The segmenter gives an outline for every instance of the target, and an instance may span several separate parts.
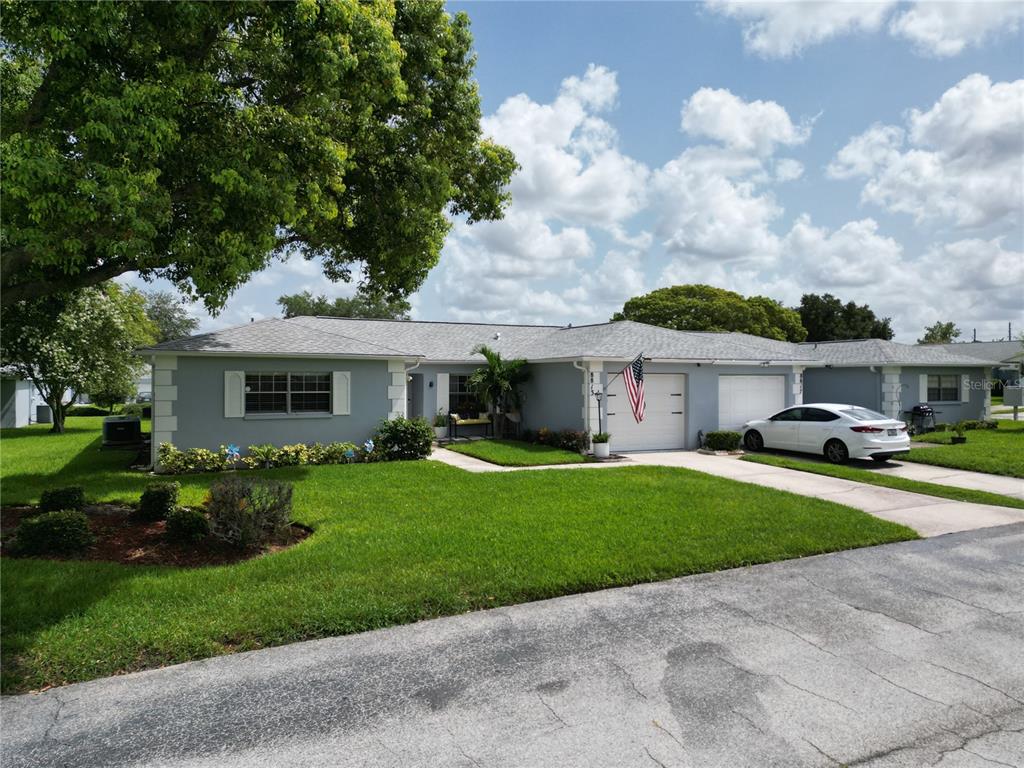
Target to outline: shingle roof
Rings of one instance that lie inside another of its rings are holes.
[[[799,346],[809,350],[811,354],[829,364],[844,366],[871,365],[947,365],[959,366],[970,365],[976,366],[984,364],[997,365],[996,361],[963,355],[952,354],[939,346],[919,345],[910,345],[879,339],[867,339],[863,340],[823,342],[805,342]]]
[[[645,356],[656,359],[814,362],[815,356],[797,345],[742,334],[676,331],[629,321],[573,327],[374,320],[324,317],[298,317],[287,319],[270,319],[156,345],[139,351],[241,354],[318,355],[393,357],[421,357],[429,360],[477,362],[483,358],[472,351],[483,343],[506,357],[522,357],[532,360],[595,358],[629,358],[642,352]]]
[[[935,346],[953,354],[974,357],[985,360],[997,360],[1003,362],[1019,362],[1024,360],[1024,345],[1019,341],[991,341],[989,342],[965,342],[935,345]]]

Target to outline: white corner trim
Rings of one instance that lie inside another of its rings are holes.
[[[154,368],[157,370],[177,370],[178,366],[178,360],[176,356],[166,355],[158,355],[154,357]]]

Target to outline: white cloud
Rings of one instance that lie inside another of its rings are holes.
[[[982,227],[1004,220],[1017,220],[1024,202],[1024,81],[992,83],[988,77],[974,73],[951,88],[927,111],[912,110],[907,116],[907,131],[895,126],[874,125],[841,149],[827,171],[834,178],[868,177],[861,195],[863,201],[884,207],[890,211],[910,214],[919,222],[931,219],[947,220],[961,227]]]
[[[513,206],[519,210],[542,211],[548,217],[605,227],[619,225],[643,208],[649,171],[645,165],[621,153],[615,128],[596,114],[614,106],[618,92],[616,74],[606,68],[591,64],[583,76],[565,79],[555,100],[549,104],[537,104],[524,93],[507,99],[494,114],[485,118],[482,124],[485,133],[512,149],[521,167],[511,183]]]
[[[902,247],[895,239],[878,235],[878,224],[871,218],[846,223],[834,232],[813,225],[809,216],[805,214],[797,219],[782,243],[783,262],[795,281],[805,285],[836,287],[863,286],[872,285],[891,278],[902,256]]]
[[[798,54],[807,48],[843,34],[876,31],[881,27],[894,2],[859,3],[847,2],[751,2],[731,0],[712,0],[706,4],[711,10],[740,21],[743,26],[743,36],[746,50],[765,58],[785,58]]]
[[[786,182],[798,179],[803,175],[804,169],[804,165],[795,159],[787,158],[779,159],[775,164],[775,180],[779,182]]]
[[[794,125],[785,109],[774,101],[744,101],[726,89],[700,88],[683,104],[681,128],[690,135],[708,137],[740,152],[750,152],[763,156],[772,155],[777,145],[798,145],[806,141],[810,134],[811,128],[809,122],[799,126]]]
[[[990,37],[1000,34],[1014,34],[1019,30],[1021,21],[1024,16],[1024,5],[1018,2],[917,2],[909,9],[896,15],[889,24],[889,30],[892,35],[903,38],[911,42],[917,52],[927,56],[947,57],[959,54],[968,46],[980,44]]]

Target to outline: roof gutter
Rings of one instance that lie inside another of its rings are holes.
[[[144,348],[133,350],[133,354],[143,357],[162,355],[181,357],[243,357],[263,359],[267,358],[280,359],[314,359],[337,360],[353,359],[372,360],[393,360],[397,358],[410,362],[416,362],[419,366],[424,360],[424,356],[401,353],[390,355],[376,354],[372,355],[352,354],[298,353],[268,353],[225,351],[190,351]]]

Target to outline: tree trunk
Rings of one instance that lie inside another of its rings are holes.
[[[55,394],[56,390],[51,390],[50,394],[44,397],[44,402],[51,408],[52,416],[52,425],[50,431],[51,434],[63,434],[65,430],[66,407],[62,400],[63,391]]]

